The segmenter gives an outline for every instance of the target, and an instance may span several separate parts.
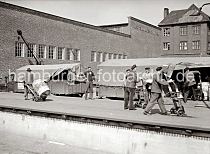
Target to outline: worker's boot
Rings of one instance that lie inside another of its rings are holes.
[[[93,93],[89,93],[89,99],[93,99]]]

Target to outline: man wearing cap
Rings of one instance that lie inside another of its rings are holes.
[[[34,77],[31,71],[33,71],[29,68],[27,68],[26,72],[27,72],[25,77],[24,86],[24,94],[25,100],[28,100],[29,88],[30,87],[32,87],[32,84],[34,80]]]
[[[149,114],[149,113],[156,103],[158,103],[159,106],[162,114],[165,115],[167,115],[167,112],[163,103],[164,103],[162,96],[162,90],[161,85],[168,85],[168,82],[167,81],[163,79],[162,74],[163,76],[163,72],[162,67],[158,67],[156,70],[156,72],[153,76],[153,78],[151,90],[151,98],[149,102],[144,111],[144,112],[145,115]]]
[[[150,67],[146,67],[145,70],[145,71],[142,75],[143,84],[144,94],[144,100],[145,102],[143,106],[143,109],[146,108],[147,105],[150,99],[151,93],[151,88],[153,76],[151,72],[150,71]]]
[[[85,92],[85,100],[87,100],[88,98],[87,96],[88,94],[89,91],[89,99],[94,99],[93,98],[93,81],[95,80],[95,76],[93,72],[92,71],[91,67],[88,67],[88,69],[84,74],[87,80],[86,83],[87,88]]]
[[[190,71],[189,67],[186,67],[184,70],[184,82],[183,91],[184,101],[186,104],[189,95],[191,91],[193,99],[194,100],[196,100],[196,93],[195,91],[196,87],[196,83],[195,78],[193,72]]]
[[[126,73],[125,79],[124,92],[124,109],[135,110],[135,108],[133,102],[133,98],[135,94],[135,90],[137,81],[136,66],[137,65],[134,65],[130,68],[132,69],[127,70]]]

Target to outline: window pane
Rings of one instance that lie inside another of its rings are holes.
[[[163,50],[170,50],[170,42],[164,42],[163,45]]]
[[[15,42],[15,56],[18,57],[23,57],[23,43],[21,42]]]
[[[200,25],[195,25],[197,26],[192,26],[193,30],[193,34],[197,34],[196,35],[200,34]]]
[[[50,46],[49,47],[49,59],[54,59],[54,51],[55,53],[54,48],[56,47]]]
[[[58,47],[58,50],[57,55],[58,59],[63,59],[63,52],[64,48]]]
[[[113,54],[111,53],[109,53],[109,59],[113,59]]]
[[[47,46],[43,45],[39,45],[38,50],[38,57],[40,58],[44,58],[45,56],[45,47]]]
[[[163,28],[163,36],[170,36],[170,28]]]
[[[97,56],[96,53],[97,55],[96,51],[91,51],[91,62],[96,62],[97,60]]]
[[[180,35],[187,35],[187,26],[183,26],[185,27],[180,27]]]
[[[33,57],[33,53],[35,56],[35,44],[33,44],[29,43],[28,45],[29,49],[27,51],[27,57]]]

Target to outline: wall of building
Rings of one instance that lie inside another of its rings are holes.
[[[200,25],[200,34],[197,35],[193,34],[193,30],[192,26],[196,25],[194,24],[180,25],[168,26],[162,27],[161,36],[161,48],[162,52],[161,55],[164,56],[168,56],[166,55],[173,56],[183,55],[190,56],[199,56],[206,55],[207,51],[207,45],[208,41],[207,38],[208,32],[207,23],[197,24]],[[180,41],[187,41],[188,43],[188,45],[187,50],[180,50]],[[200,42],[200,49],[194,50],[196,49],[192,49],[192,41],[196,41],[199,40]],[[187,35],[181,36],[180,33],[180,26],[187,26]],[[166,28],[170,28],[170,36],[163,36],[163,29]],[[163,43],[166,42],[170,42],[170,50],[163,50]]]
[[[141,57],[159,57],[161,53],[160,52],[160,35],[161,33],[160,28],[149,24],[135,18],[131,17],[129,17],[129,20],[130,32],[132,40],[136,43],[132,44],[134,45],[134,50],[131,50],[130,57],[134,58]]]
[[[128,55],[129,47],[128,42],[131,38],[123,36],[110,33],[107,33],[100,31],[75,25],[53,20],[44,18],[39,16],[29,14],[17,11],[13,11],[5,8],[0,8],[0,18],[1,24],[0,35],[1,48],[0,52],[1,56],[1,74],[5,74],[10,68],[13,72],[17,68],[28,64],[28,58],[24,57],[15,57],[15,42],[18,41],[17,33],[17,29],[21,29],[26,40],[31,43],[37,44],[43,44],[47,46],[51,45],[57,47],[72,48],[80,50],[81,63],[85,66],[89,65],[95,67],[96,63],[90,63],[90,56],[91,51],[96,51],[116,53],[120,53]],[[54,63],[70,63],[75,61],[70,61],[54,59],[42,59],[44,62],[44,64]],[[19,41],[23,42],[21,39]]]
[[[22,30],[24,36],[28,43],[32,43],[36,45],[36,49],[38,52],[38,45],[41,44],[45,45],[47,49],[50,46],[55,46],[57,51],[57,47],[61,47],[65,49],[69,48],[76,49],[80,49],[80,61],[83,67],[91,66],[96,73],[97,65],[101,62],[91,62],[91,51],[106,53],[112,53],[125,55],[129,58],[152,57],[158,56],[159,50],[156,46],[154,46],[159,38],[146,32],[135,30],[135,25],[140,25],[143,27],[144,25],[134,21],[129,19],[129,21],[131,28],[132,36],[127,34],[106,30],[98,27],[75,21],[58,17],[43,13],[28,9],[18,7],[13,5],[7,4],[5,8],[5,3],[0,2],[0,55],[1,53],[0,62],[0,78],[8,74],[8,70],[14,71],[16,69],[29,64],[28,59],[34,60],[33,58],[21,57],[15,57],[15,42],[24,42],[20,39],[18,39],[17,31],[18,29]],[[53,59],[43,58],[42,60],[44,64],[68,63],[77,62],[78,61]],[[147,28],[152,30],[154,28],[146,26]],[[66,53],[64,49],[64,58],[66,57]],[[25,46],[25,53],[27,50]],[[48,50],[46,50],[46,51],[48,55]]]

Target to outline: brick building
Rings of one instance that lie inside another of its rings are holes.
[[[0,77],[2,78],[8,74],[8,70],[14,71],[16,69],[29,64],[29,60],[34,62],[34,59],[21,39],[18,37],[17,32],[18,29],[22,30],[23,35],[29,44],[31,49],[43,62],[43,64],[50,64],[67,63],[80,62],[83,67],[92,66],[96,71],[96,66],[101,62],[110,59],[136,58],[145,57],[155,57],[160,56],[160,28],[147,23],[132,17],[128,17],[128,23],[120,25],[96,26],[45,13],[14,5],[2,2],[0,2],[0,71]]]
[[[162,30],[161,39],[161,55],[164,56],[206,56],[210,55],[210,17],[206,14],[204,12],[198,13],[199,9],[200,8],[196,7],[193,3],[188,9],[178,10],[174,10],[169,13],[169,9],[167,8],[164,9],[164,18],[159,24],[159,28],[160,26]]]

